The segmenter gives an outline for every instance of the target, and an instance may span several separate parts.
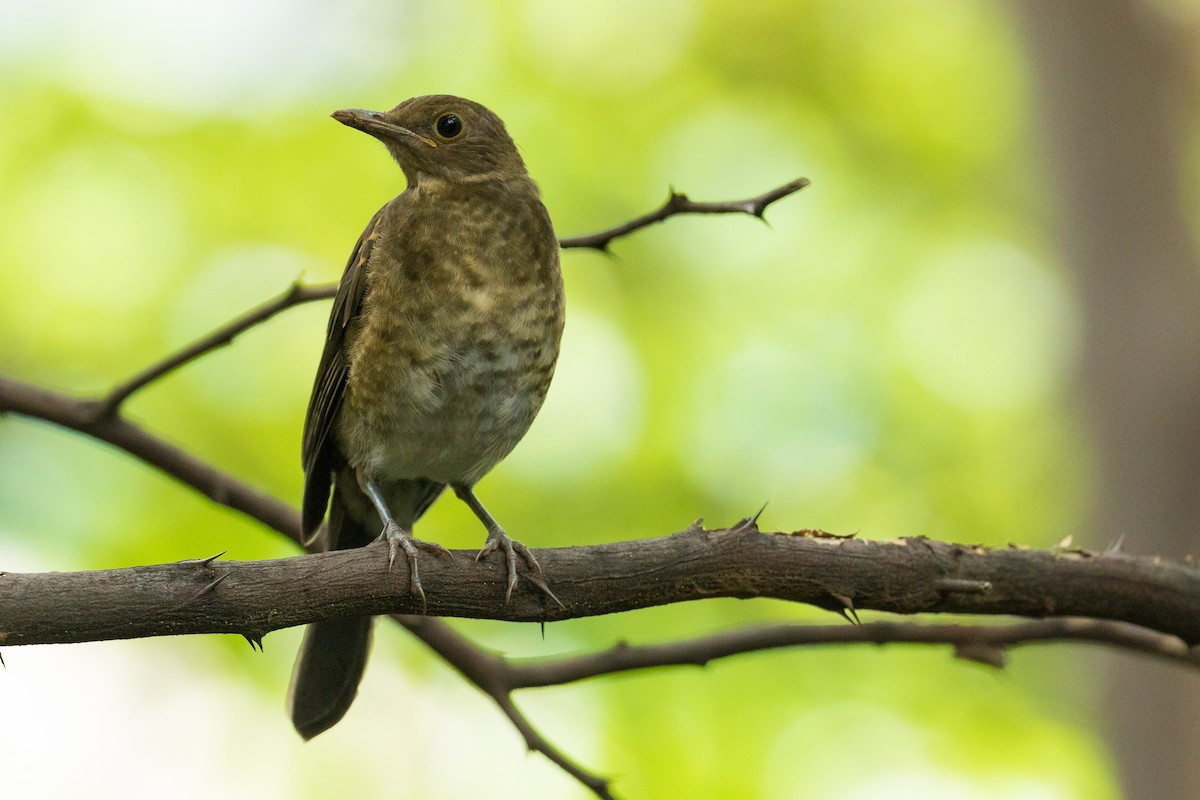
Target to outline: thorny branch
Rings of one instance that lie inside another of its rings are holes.
[[[728,529],[707,530],[694,526],[673,535],[598,545],[535,549],[537,559],[554,579],[561,606],[527,585],[504,604],[505,583],[500,565],[474,561],[474,551],[459,551],[425,565],[429,610],[432,615],[525,622],[557,621],[717,597],[761,597],[804,603],[836,612],[949,613],[1118,620],[1157,636],[1153,650],[1166,657],[1188,657],[1191,645],[1200,645],[1200,570],[1178,563],[1160,563],[1115,552],[1049,551],[957,545],[920,538],[875,541],[835,537],[821,532],[769,533],[744,523]],[[410,591],[406,573],[388,570],[385,543],[309,556],[244,562],[207,559],[108,570],[0,576],[0,640],[14,645],[76,642],[162,635],[235,633],[257,641],[271,631],[334,617],[413,614],[422,604]],[[1059,637],[1092,633],[1091,628],[1054,629]]]
[[[516,662],[484,651],[435,617],[395,614],[391,616],[497,703],[532,751],[540,752],[602,799],[612,797],[608,781],[580,767],[536,731],[512,700],[515,689],[555,685],[628,670],[668,665],[701,664],[740,653],[770,648],[823,644],[906,642],[953,645],[956,656],[998,666],[1007,648],[1028,643],[1072,640],[1102,643],[1149,653],[1191,665],[1199,663],[1192,630],[1165,631],[1114,620],[1058,618],[994,626],[928,625],[886,622],[852,626],[774,626],[732,631],[681,642],[641,646],[620,645],[604,652],[569,658]],[[220,327],[176,353],[151,365],[98,399],[74,398],[0,376],[0,414],[10,412],[42,420],[100,439],[140,459],[217,502],[252,517],[295,541],[299,541],[298,515],[290,505],[223,472],[121,417],[121,405],[129,396],[164,375],[221,346],[287,308],[333,295],[336,287],[327,284],[307,286],[297,283],[276,297]],[[743,213],[761,217],[767,205],[808,185],[803,178],[746,201],[699,203],[674,192],[660,209],[599,233],[560,240],[561,247],[605,250],[613,240],[679,213]],[[234,565],[209,559],[172,566],[193,565],[184,606],[208,603],[232,593]],[[975,611],[984,611],[998,581],[942,574],[928,585],[942,597],[979,600]],[[834,585],[818,605],[851,615],[868,606],[852,587]],[[1121,556],[1135,575],[1165,567],[1150,560]],[[0,604],[19,577],[0,573]],[[1194,570],[1180,565],[1166,565],[1176,578],[1195,580]],[[372,557],[370,553],[349,552],[311,557],[340,559]],[[312,609],[305,621],[331,615],[328,605]],[[0,630],[0,643],[18,639],[15,629]],[[1075,553],[1086,572],[1091,554]],[[742,525],[734,533],[767,536]],[[245,629],[252,642],[266,629]],[[1032,614],[1055,613],[1055,608],[1030,608]],[[60,576],[66,580],[77,580],[82,574]],[[448,595],[460,587],[446,583]],[[1178,594],[1177,586],[1162,591]],[[1195,603],[1195,593],[1183,599]],[[1034,557],[1059,555],[1031,553]]]
[[[676,215],[687,214],[745,214],[760,218],[770,204],[809,185],[809,179],[800,178],[758,196],[739,201],[702,202],[690,200],[685,194],[671,191],[667,200],[659,209],[603,231],[560,240],[561,248],[585,248],[607,251],[609,244],[616,239]]]

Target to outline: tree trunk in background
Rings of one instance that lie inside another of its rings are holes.
[[[1085,526],[1091,547],[1104,547],[1122,538],[1125,551],[1178,558],[1200,550],[1200,267],[1181,198],[1185,137],[1195,116],[1183,33],[1146,3],[1108,0],[1027,0],[1020,5],[1041,112],[1037,121],[1056,183],[1058,240],[1082,297],[1085,331],[1080,388],[1096,464],[1096,491],[1092,517]],[[1113,656],[1107,660],[1102,715],[1128,798],[1173,800],[1200,798],[1200,677],[1143,660]]]

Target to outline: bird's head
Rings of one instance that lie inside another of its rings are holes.
[[[423,177],[457,183],[483,180],[517,178],[526,174],[525,166],[501,119],[487,108],[470,100],[449,95],[430,95],[408,99],[386,113],[358,109],[345,109],[333,112],[332,117],[342,123],[367,133],[383,142],[404,171],[410,185],[417,185]]]

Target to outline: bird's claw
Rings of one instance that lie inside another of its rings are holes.
[[[389,571],[393,570],[398,550],[403,549],[409,565],[410,593],[416,596],[421,601],[421,614],[427,613],[427,601],[419,575],[419,553],[423,550],[439,557],[452,557],[450,552],[440,544],[417,539],[394,523],[388,522],[379,538],[386,540],[389,548],[389,556],[388,567]]]
[[[498,550],[503,552],[506,564],[507,578],[507,584],[504,604],[508,605],[510,601],[512,592],[517,583],[516,554],[518,546],[528,552],[526,548],[518,542],[514,542],[502,529],[491,533],[486,542],[475,558],[477,562]],[[535,559],[531,568],[540,571]],[[532,556],[526,556],[527,563]]]
[[[533,553],[521,542],[513,539],[501,528],[490,533],[484,546],[474,560],[479,561],[498,550],[503,552],[506,564],[507,581],[504,604],[508,606],[513,591],[518,582],[517,561],[518,554],[524,560],[529,571],[528,580],[561,607],[566,608],[549,587],[542,576],[542,570]]]

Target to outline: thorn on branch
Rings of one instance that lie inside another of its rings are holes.
[[[758,520],[768,504],[765,501],[762,506],[750,517],[741,519],[730,528],[729,532],[733,533],[758,532]]]
[[[522,576],[528,581],[541,591],[543,595],[553,601],[562,610],[566,612],[567,608],[551,589],[544,579],[537,573],[531,573]],[[544,637],[544,620],[543,623],[543,639]]]
[[[832,608],[849,623],[853,625],[862,625],[857,613],[852,598],[847,595],[831,591],[829,594],[839,605]]]
[[[181,607],[189,605],[195,602],[205,595],[211,593],[218,585],[232,574],[231,572],[226,572],[215,579],[202,588],[194,595],[185,602]]]
[[[769,502],[765,500],[756,513],[751,517],[750,523],[757,529],[759,520],[762,514],[765,510]]]
[[[666,201],[658,209],[608,229],[591,234],[561,239],[559,243],[562,249],[583,248],[608,252],[608,246],[612,241],[675,215],[690,214],[744,214],[764,219],[765,209],[773,203],[810,184],[806,178],[800,178],[755,197],[739,201],[724,201],[708,202],[691,200],[685,193],[677,192],[671,187]]]
[[[202,568],[211,566],[214,561],[225,555],[227,551],[222,551],[218,553],[202,559],[190,559],[179,562],[182,565],[194,566]]]
[[[254,651],[263,652],[263,636],[255,634],[242,634]]]

